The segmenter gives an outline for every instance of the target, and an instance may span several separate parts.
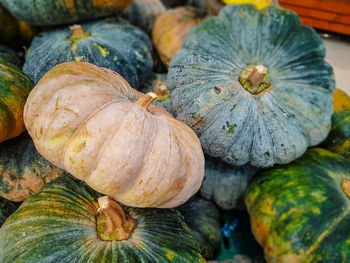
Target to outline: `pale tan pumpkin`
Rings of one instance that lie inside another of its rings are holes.
[[[194,132],[186,125],[175,119],[163,109],[150,104],[154,98],[148,94],[144,95],[131,87],[121,76],[113,71],[82,62],[70,62],[58,65],[44,76],[30,94],[25,107],[24,117],[26,126],[39,152],[55,165],[66,170],[74,176],[86,182],[97,191],[109,196],[126,205],[140,207],[174,207],[181,204],[198,191],[204,175],[204,158],[200,143]]]

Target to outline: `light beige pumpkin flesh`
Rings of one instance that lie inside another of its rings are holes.
[[[186,125],[175,119],[162,108],[152,105],[143,107],[135,103],[144,95],[132,88],[120,75],[110,70],[101,68],[88,63],[78,62],[69,62],[57,66],[44,76],[31,93],[26,103],[24,116],[26,126],[39,152],[46,158],[57,166],[66,170],[77,178],[87,182],[94,189],[113,198],[126,205],[140,207],[174,207],[183,203],[198,191],[204,175],[204,158],[200,143],[194,132]]]

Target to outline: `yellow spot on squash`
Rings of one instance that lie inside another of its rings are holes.
[[[117,57],[115,55],[113,58],[113,61],[116,61],[117,59]]]
[[[174,252],[171,251],[166,253],[166,257],[170,260],[172,260],[174,257]]]
[[[105,48],[94,42],[93,45],[97,47],[100,51],[100,53],[101,53],[103,57],[105,57],[110,54],[109,50],[108,50]]]
[[[79,62],[85,58],[82,56],[76,56],[75,59],[76,62]]]
[[[76,42],[74,42],[72,48],[73,53],[75,53],[76,52],[78,47]]]

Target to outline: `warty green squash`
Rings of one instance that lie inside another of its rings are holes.
[[[153,64],[151,52],[152,48],[151,42],[146,34],[139,29],[122,20],[110,19],[95,21],[80,25],[76,25],[42,33],[34,39],[26,55],[23,71],[36,85],[43,75],[49,71],[55,66],[64,62],[75,61],[89,62],[98,66],[111,69],[122,75],[130,84],[133,88],[138,88],[146,76],[151,73]]]
[[[214,157],[219,157],[228,163],[239,166],[249,163],[257,167],[266,167],[290,162],[303,154],[309,146],[317,145],[325,139],[331,127],[332,97],[335,85],[332,67],[324,61],[325,49],[321,39],[313,29],[300,24],[298,16],[292,11],[280,7],[270,6],[260,11],[252,5],[228,5],[221,10],[218,16],[209,19],[199,24],[188,33],[179,52],[172,58],[168,78],[168,88],[172,95],[173,112],[177,118],[192,127],[200,139],[205,153]]]
[[[349,247],[350,239],[349,229],[350,217],[350,160],[339,155],[320,148],[314,148],[308,150],[303,156],[288,165],[280,166],[263,171],[256,176],[254,181],[248,187],[246,192],[245,201],[250,217],[252,231],[256,239],[264,249],[265,259],[269,262],[289,263],[306,262],[350,262],[350,251]]]
[[[332,116],[332,127],[330,133],[325,141],[322,145],[322,147],[339,154],[349,159],[350,159],[350,97],[343,91],[339,89],[336,89],[333,96],[334,108],[334,112]]]
[[[195,263],[205,262],[199,251],[198,244],[192,236],[181,215],[175,209],[143,209],[120,206],[112,198],[102,197],[82,182],[78,181],[67,175],[63,176],[48,184],[37,194],[24,201],[17,211],[8,218],[0,230],[0,263],[17,263],[21,262],[30,263],[76,263],[80,262],[93,263],[123,263],[127,262],[142,263],[190,262]]]
[[[64,173],[64,171],[56,167],[40,155],[35,148],[32,140],[26,131],[15,138],[5,141],[0,144],[0,196],[7,199],[15,202],[19,202],[25,200],[31,195],[37,193],[43,185],[58,177]]]
[[[5,140],[15,137],[22,133],[25,129],[23,118],[23,111],[24,105],[29,94],[33,87],[34,87],[32,83],[22,72],[18,67],[8,62],[0,57],[0,143]]]
[[[117,12],[122,10],[132,2],[132,0],[66,0],[64,1],[58,0],[0,0],[0,3],[10,11],[12,15],[27,22],[32,25],[38,25],[43,26],[69,24],[85,20],[109,16],[114,14]]]

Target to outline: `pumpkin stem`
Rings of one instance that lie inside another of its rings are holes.
[[[112,198],[108,196],[104,196],[97,199],[100,207],[98,211],[99,215],[97,219],[97,230],[102,240],[107,241],[111,241],[115,240],[119,241],[128,239],[132,232],[136,224],[135,220],[125,213],[122,207]]]
[[[156,87],[156,90],[155,88],[154,92],[157,96],[156,100],[159,101],[163,101],[169,98],[170,96],[170,95],[165,84],[161,82],[157,81],[153,81],[152,85]]]
[[[243,71],[239,77],[239,81],[246,90],[252,94],[258,94],[263,91],[270,87],[271,85],[270,79],[268,75],[268,71],[266,67],[262,65],[248,65]]]
[[[146,94],[144,94],[144,96],[135,102],[137,104],[141,106],[146,109],[148,109],[149,105],[152,104],[152,103],[157,96],[155,93],[151,92],[150,92]]]
[[[342,189],[346,196],[350,199],[350,180],[345,180],[343,181],[342,181],[341,185]]]
[[[85,32],[82,27],[81,25],[76,25],[78,24],[69,27],[69,29],[73,31],[73,35],[70,38],[71,41],[75,41],[83,39],[89,37],[91,34],[89,32]]]

